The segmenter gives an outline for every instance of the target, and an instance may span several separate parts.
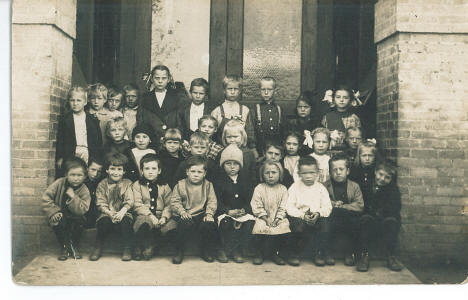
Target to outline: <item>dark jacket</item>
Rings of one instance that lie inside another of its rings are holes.
[[[342,207],[343,208],[352,211],[358,212],[362,212],[364,208],[364,203],[362,194],[359,186],[357,183],[347,179],[347,190],[346,192],[347,196]],[[331,180],[327,180],[324,184],[328,191],[332,205],[336,201],[336,197],[335,199],[333,184]]]
[[[181,129],[183,139],[187,140],[187,142],[190,138],[190,137],[194,132],[190,130],[190,110],[191,104],[187,104],[189,105],[182,107],[177,110],[176,117],[176,121],[177,127],[180,131]],[[204,106],[203,115],[209,115],[214,108],[214,106],[208,102],[205,102]]]
[[[76,145],[75,127],[74,125],[73,112],[69,112],[62,117],[58,122],[56,148],[56,160],[63,159],[65,160],[75,155]],[[86,112],[86,116],[85,123],[86,121],[87,139],[89,157],[97,157],[100,153],[100,149],[102,145],[102,138],[98,119]]]
[[[180,152],[178,159],[172,156],[165,150],[159,151],[158,157],[161,162],[161,168],[162,170],[160,176],[160,183],[167,183],[172,190],[177,183],[175,175],[179,165],[184,159]]]
[[[246,175],[248,174],[240,172],[237,179],[237,183],[234,183],[230,177],[225,172],[221,172],[216,178],[213,184],[218,202],[217,215],[227,214],[228,210],[245,208],[244,209],[247,213],[252,214],[251,209],[250,202],[253,194],[254,186],[251,179]]]
[[[140,179],[139,167],[137,164],[136,159],[132,151],[136,146],[132,143],[126,150],[124,154],[127,157],[128,161],[126,168],[124,177],[129,179],[133,182],[134,182],[139,179]],[[153,149],[156,154],[156,150],[153,148],[151,147],[147,149]]]
[[[397,220],[401,222],[401,218],[400,214],[401,208],[401,195],[397,185],[392,182],[389,185],[382,187],[376,191],[371,193],[367,198],[368,199],[364,198],[364,202],[365,206],[364,213],[383,218],[392,217],[396,218]]]

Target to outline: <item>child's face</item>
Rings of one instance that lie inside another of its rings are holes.
[[[346,165],[346,161],[344,160],[339,160],[337,161],[333,161],[331,165],[332,165],[330,171],[332,177],[335,182],[340,182],[338,183],[344,182],[346,181],[349,174],[349,169]]]
[[[263,172],[263,177],[266,184],[270,185],[274,185],[278,183],[279,182],[280,174],[278,168],[274,165],[266,165]]]
[[[311,106],[306,102],[302,100],[300,100],[297,105],[297,113],[299,117],[304,118],[308,117],[310,115],[311,111]]]
[[[114,111],[118,109],[120,107],[122,100],[122,94],[117,94],[119,95],[114,95],[114,96],[108,99],[108,103],[109,109],[110,111]]]
[[[137,92],[136,90],[131,90],[126,92],[125,101],[126,99],[126,105],[131,108],[133,108],[137,105],[138,101],[138,97]]]
[[[232,131],[227,131],[225,137],[227,145],[228,144],[235,144],[239,147],[241,147],[242,143],[242,136],[240,132]]]
[[[194,155],[199,155],[204,156],[207,152],[208,148],[206,144],[199,143],[195,143],[197,144],[191,145],[191,154]]]
[[[192,166],[186,171],[187,177],[190,183],[197,184],[202,182],[206,174],[206,171],[203,165],[196,165]]]
[[[304,184],[308,186],[313,185],[316,181],[318,179],[318,175],[319,171],[317,165],[303,165],[299,167],[299,176]]]
[[[326,134],[322,133],[316,133],[313,138],[313,142],[314,152],[317,154],[325,154],[328,149],[329,145],[329,141]]]
[[[225,94],[226,100],[231,101],[237,101],[239,100],[240,92],[240,83],[238,82],[229,82],[226,87],[225,90]]]
[[[165,147],[169,154],[170,153],[176,153],[180,148],[180,141],[174,140],[167,140],[164,144]]]
[[[260,83],[260,86],[261,96],[265,102],[269,103],[272,100],[275,93],[275,85],[273,81],[263,81],[263,79]]]
[[[210,137],[215,133],[217,129],[214,122],[211,120],[205,120],[201,122],[199,130],[204,133],[208,135]]]
[[[90,97],[90,102],[93,109],[98,111],[102,109],[107,99],[104,97],[103,93],[97,93],[97,95],[92,95],[94,96]]]
[[[270,159],[276,162],[280,160],[282,158],[282,154],[280,150],[272,146],[270,146],[267,150],[266,148],[265,155],[266,159]]]
[[[363,167],[367,167],[371,166],[374,162],[375,158],[375,156],[371,148],[367,148],[363,147],[361,152],[360,153],[360,160],[361,164]]]
[[[200,105],[205,100],[206,94],[205,88],[202,86],[194,86],[192,89],[191,93],[192,101],[195,105]]]
[[[72,92],[69,99],[69,103],[71,108],[74,113],[79,113],[83,111],[85,106],[87,103],[86,99],[85,101],[85,96],[84,92],[80,92],[74,91],[76,92]]]
[[[112,124],[109,129],[109,135],[114,142],[119,142],[123,141],[126,131],[125,127],[121,124]]]
[[[234,176],[238,174],[241,168],[239,163],[235,161],[231,160],[230,161],[226,161],[223,166],[223,167],[225,171],[228,176]]]
[[[71,168],[67,173],[67,181],[70,185],[71,186],[75,188],[80,186],[84,181],[86,177],[86,175],[84,171],[81,167],[77,167],[75,168]]]
[[[334,101],[336,106],[339,111],[345,111],[348,107],[350,103],[350,96],[348,92],[344,90],[339,90],[335,92],[335,94]]]
[[[89,180],[94,182],[100,178],[102,170],[102,165],[97,164],[96,162],[92,162],[90,166],[88,168],[88,176]]]
[[[351,130],[349,131],[348,132],[348,136],[346,137],[346,141],[348,145],[350,148],[356,150],[359,145],[362,141],[362,139],[361,132],[356,130]]]
[[[388,185],[392,180],[392,175],[383,169],[380,169],[375,171],[375,179],[376,185],[382,187]]]
[[[292,156],[297,154],[299,147],[299,142],[297,138],[293,136],[288,136],[285,142],[285,146],[287,154],[288,155]]]
[[[110,165],[108,169],[106,171],[110,179],[114,182],[118,182],[123,178],[124,172],[124,167],[122,166],[118,166]]]
[[[161,172],[161,169],[160,169],[158,164],[157,161],[152,161],[144,163],[142,171],[143,177],[149,181],[153,181],[157,179]]]
[[[152,80],[155,87],[156,91],[164,91],[167,87],[169,81],[169,77],[166,71],[164,70],[155,70],[155,72],[152,77]]]
[[[144,133],[139,133],[135,135],[134,141],[136,146],[139,150],[143,150],[147,149],[151,141],[148,135]]]

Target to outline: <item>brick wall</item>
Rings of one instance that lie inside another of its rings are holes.
[[[446,1],[433,1],[422,3],[415,7],[413,1],[377,1],[376,8],[375,33],[378,55],[377,88],[378,98],[377,110],[378,138],[388,154],[396,159],[399,167],[398,182],[402,195],[402,218],[401,251],[408,256],[440,261],[467,261],[468,239],[468,103],[465,99],[468,95],[467,57],[468,53],[468,28],[460,26],[460,19],[468,15],[467,1]],[[435,30],[434,24],[438,22],[442,25]]]
[[[58,117],[71,82],[73,41],[75,34],[75,17],[76,1],[34,1],[16,0],[13,5],[12,44],[12,235],[13,257],[34,252],[40,248],[41,234],[47,226],[40,207],[40,198],[48,184],[52,182],[54,175],[55,141]],[[35,9],[48,11],[43,14],[34,14]]]

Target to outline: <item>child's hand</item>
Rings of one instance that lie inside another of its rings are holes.
[[[161,226],[165,225],[167,221],[166,217],[161,217],[159,220],[158,225]]]
[[[63,215],[61,212],[58,212],[56,213],[52,216],[50,218],[50,222],[56,224],[62,219]]]
[[[267,216],[263,216],[259,219],[261,219],[265,222],[268,227],[271,227],[271,223],[268,219]]]
[[[151,214],[150,217],[151,220],[154,226],[158,227],[159,223],[159,221],[155,215]]]
[[[319,217],[319,213],[318,212],[314,212],[316,213],[313,213],[310,220],[310,224],[313,225],[316,223]]]
[[[214,220],[213,216],[209,215],[205,215],[204,219],[202,220],[205,222],[214,222]]]
[[[280,222],[280,219],[276,218],[275,218],[273,222],[271,223],[271,227],[277,227],[279,222]]]
[[[70,187],[68,187],[66,191],[66,195],[69,197],[71,198],[69,199],[73,199],[75,196],[74,190]]]
[[[112,222],[115,223],[120,223],[122,219],[125,215],[126,211],[122,210],[121,210],[115,214],[114,215],[112,218]]]
[[[190,221],[192,220],[192,216],[188,213],[184,211],[184,212],[181,213],[180,218],[185,221]]]
[[[57,160],[56,165],[57,163],[57,168],[60,169],[62,168],[63,160],[63,158],[61,158]]]
[[[338,208],[343,206],[343,201],[337,201],[334,203],[334,207],[337,207]]]

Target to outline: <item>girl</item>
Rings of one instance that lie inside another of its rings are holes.
[[[171,194],[171,190],[167,184],[163,184],[158,181],[158,178],[161,173],[160,162],[156,155],[151,153],[145,155],[141,158],[140,165],[142,172],[142,178],[133,184],[134,208],[136,219],[133,228],[136,235],[137,246],[135,247],[134,256],[134,260],[140,260],[142,255],[145,260],[150,260],[153,254],[153,245],[160,242],[160,235],[164,235],[175,228],[176,223],[171,218],[170,200]],[[144,249],[142,253],[140,249]]]
[[[151,130],[146,124],[142,124],[135,127],[132,134],[132,139],[134,142],[135,147],[129,147],[125,153],[129,161],[127,169],[126,177],[133,182],[140,178],[142,174],[142,170],[140,168],[140,162],[141,158],[147,154],[156,154],[156,151],[153,149],[152,144],[153,139],[152,135]]]
[[[279,162],[283,168],[283,174],[282,178],[280,182],[282,184],[288,189],[294,182],[293,178],[288,170],[284,168],[283,161],[284,152],[284,148],[282,144],[275,141],[267,141],[265,147],[264,157],[257,163],[258,170],[265,160],[270,160]],[[261,182],[261,173],[260,176],[258,181]]]
[[[169,128],[166,132],[162,140],[162,148],[158,156],[161,162],[161,167],[162,171],[161,178],[161,182],[164,182],[170,185],[171,190],[175,186],[177,182],[175,176],[177,170],[180,164],[184,159],[181,152],[181,148],[182,136],[180,130],[175,128]]]
[[[286,216],[286,205],[288,194],[286,187],[279,183],[283,175],[283,169],[280,163],[270,160],[266,160],[260,169],[262,183],[256,186],[251,201],[252,212],[256,218],[254,227],[252,232],[255,236],[256,251],[253,263],[258,265],[263,263],[263,251],[267,238],[271,241],[269,252],[273,254],[272,258],[275,263],[279,265],[284,265],[285,261],[280,256],[280,249],[285,239],[284,235],[290,232],[289,222]]]
[[[225,124],[224,129],[222,135],[222,142],[225,147],[230,144],[235,144],[242,150],[243,154],[243,169],[247,174],[248,177],[255,181],[256,175],[256,156],[253,149],[247,148],[247,135],[243,125],[242,125],[241,121],[233,119],[229,121]]]
[[[130,146],[130,142],[124,138],[127,132],[127,129],[125,119],[122,117],[116,117],[118,118],[111,119],[106,122],[105,131],[107,139],[108,137],[108,142],[102,147],[102,151],[103,155],[110,153],[120,153],[125,154]]]
[[[218,203],[217,212],[215,218],[218,222],[219,230],[221,237],[222,247],[218,254],[218,260],[221,262],[227,262],[226,252],[232,255],[233,260],[238,263],[244,262],[242,251],[247,249],[248,241],[252,231],[254,218],[251,214],[250,201],[252,197],[253,190],[253,186],[250,178],[239,172],[243,165],[243,159],[242,152],[234,143],[225,148],[220,157],[220,165],[223,170],[219,175],[214,182],[214,187]]]
[[[142,101],[137,114],[137,124],[146,123],[151,127],[155,136],[163,136],[167,128],[175,128],[177,125],[177,109],[180,107],[185,106],[185,104],[177,92],[175,86],[173,79],[168,67],[161,65],[157,65],[152,70],[147,79],[147,86],[150,91],[142,95]]]
[[[361,189],[365,203],[367,200],[369,195],[371,195],[374,184],[375,174],[375,170],[376,160],[380,161],[382,157],[380,156],[376,146],[375,140],[367,140],[359,145],[356,152],[356,159],[351,167],[350,174],[349,178],[353,181],[357,182]]]
[[[110,88],[108,92],[108,100],[106,104],[110,114],[110,118],[123,117],[123,115],[120,110],[122,103],[123,93],[119,90],[114,88]]]
[[[287,129],[288,131],[292,131],[298,133],[304,140],[304,146],[299,151],[299,155],[306,155],[312,153],[312,140],[310,134],[312,130],[320,126],[320,119],[318,110],[316,109],[316,105],[314,101],[316,94],[311,91],[306,91],[297,98],[296,103],[296,114],[293,118],[288,120]]]
[[[286,151],[286,155],[284,157],[283,162],[284,168],[288,170],[290,174],[295,174],[295,171],[297,174],[297,167],[300,156],[298,153],[301,142],[301,139],[299,135],[295,132],[291,132],[286,135],[286,138],[284,142],[284,146]]]
[[[110,113],[108,109],[105,105],[107,101],[108,89],[104,85],[100,83],[96,83],[88,87],[88,95],[89,101],[88,112],[96,117],[99,121],[101,129],[101,134],[103,138],[103,142],[104,144],[105,130],[105,126],[107,121],[111,118]]]
[[[361,123],[359,117],[353,113],[351,103],[354,98],[354,94],[350,88],[344,85],[340,85],[335,91],[333,96],[333,100],[335,104],[336,110],[327,113],[323,118],[322,123],[323,127],[327,128],[331,131],[332,143],[332,148],[342,149],[344,146],[343,141],[344,143],[345,132],[348,127],[361,127]]]
[[[320,127],[315,129],[312,133],[313,142],[313,146],[314,152],[309,155],[316,159],[318,163],[319,172],[319,176],[318,181],[321,183],[325,183],[329,178],[329,161],[330,157],[327,153],[330,143],[330,131],[325,128]]]

